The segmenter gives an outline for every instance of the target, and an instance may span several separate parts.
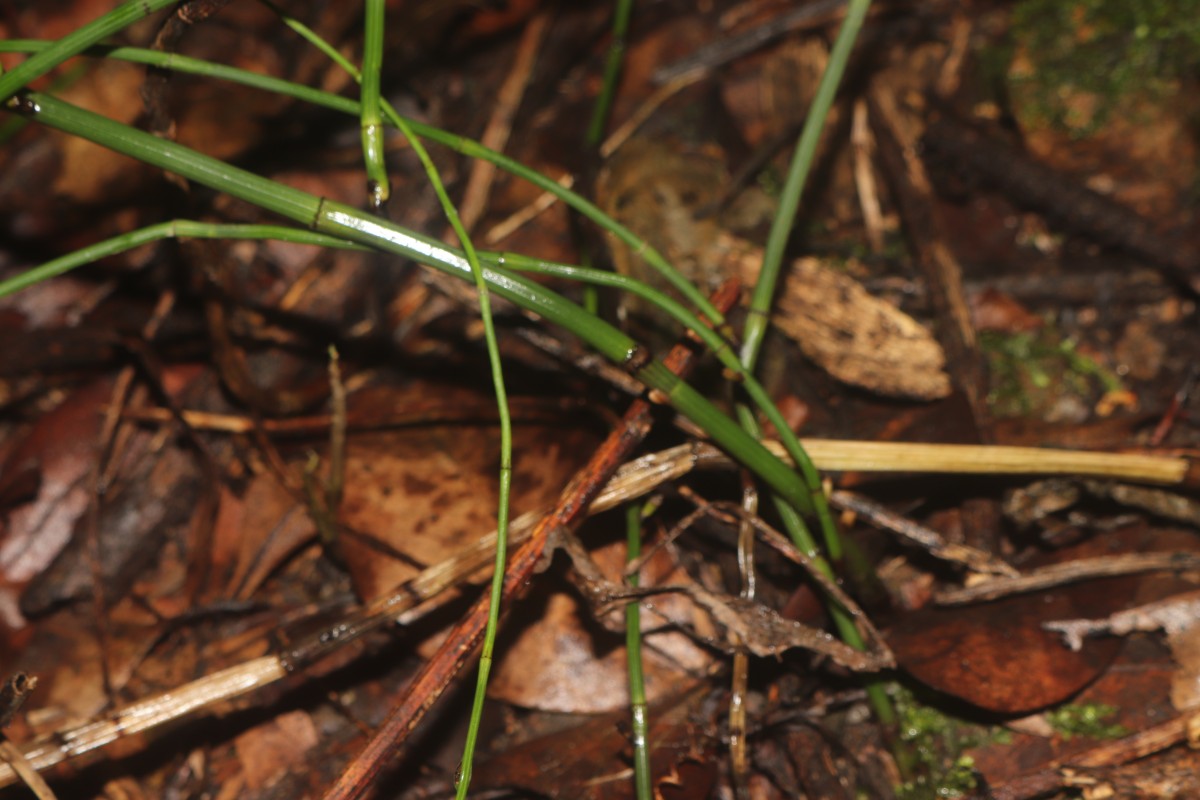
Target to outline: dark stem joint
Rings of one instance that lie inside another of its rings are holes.
[[[652,360],[652,355],[642,344],[634,344],[627,352],[621,364],[622,368],[629,374],[634,376],[648,365]]]

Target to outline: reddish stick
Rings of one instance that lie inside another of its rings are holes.
[[[489,596],[484,593],[410,684],[398,703],[364,749],[344,770],[333,787],[324,795],[324,800],[353,800],[360,798],[397,754],[403,743],[458,674],[474,656],[483,639],[488,615]],[[506,609],[525,593],[546,548],[550,533],[561,528],[574,529],[584,519],[588,508],[618,467],[627,460],[651,429],[651,402],[639,398],[631,404],[623,419],[563,491],[556,506],[538,525],[529,539],[510,559],[504,582],[503,596]],[[663,363],[681,377],[691,366],[693,348],[689,342],[675,345]],[[717,289],[712,298],[713,304],[724,313],[734,304],[740,291],[738,284],[731,279]]]

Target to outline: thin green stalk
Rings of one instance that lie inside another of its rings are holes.
[[[491,667],[493,662],[506,567],[512,478],[512,423],[491,305],[488,282],[472,240],[447,192],[437,169],[427,151],[406,121],[398,116],[389,104],[387,108],[389,115],[408,141],[421,162],[440,202],[446,217],[461,244],[475,284],[496,400],[501,438],[495,562],[492,576],[488,617],[481,654],[475,695],[456,786],[458,800],[464,800],[470,785],[473,761]],[[362,85],[365,91],[369,74],[365,60]]]
[[[177,0],[130,0],[111,12],[73,31],[45,48],[0,77],[0,102],[4,102],[19,90],[53,69],[62,62],[158,11],[176,4]]]
[[[769,323],[770,309],[781,269],[785,249],[820,136],[855,42],[870,5],[870,0],[850,0],[846,17],[839,32],[795,150],[764,253],[762,268],[753,292],[743,335],[741,362],[750,373],[754,371]],[[813,496],[813,503],[829,556],[835,561],[840,560],[841,544],[834,520],[824,496],[818,489]],[[819,487],[820,476],[808,458],[795,461],[809,487]],[[797,515],[781,512],[790,535],[799,542]],[[748,431],[758,427],[747,410],[739,410],[739,418]]]
[[[796,147],[780,198],[779,207],[770,230],[764,254],[762,268],[751,299],[749,315],[743,333],[742,360],[751,370],[755,367],[769,321],[769,314],[786,246],[824,124],[855,42],[870,5],[870,0],[849,0],[846,15],[831,52]]]
[[[839,32],[795,150],[764,253],[762,268],[754,289],[744,329],[740,360],[747,372],[754,372],[769,323],[771,305],[782,266],[784,251],[820,136],[854,44],[870,4],[869,0],[851,0],[846,17]],[[823,493],[817,488],[812,499],[830,558],[835,562],[841,559],[841,544],[833,518]],[[809,487],[819,487],[820,478],[810,459],[795,461]],[[798,515],[781,510],[786,529],[798,545],[802,540]],[[744,428],[755,436],[759,436],[757,423],[749,409],[739,406],[738,417]]]
[[[387,103],[388,116],[406,137],[422,164],[450,225],[458,237],[476,287],[493,385],[496,398],[501,438],[495,564],[492,577],[488,619],[481,651],[476,689],[462,758],[456,781],[456,795],[462,800],[469,790],[474,756],[494,651],[506,567],[512,478],[512,425],[487,280],[473,244],[430,156],[405,120]],[[366,0],[366,33],[363,68],[360,72],[342,58],[335,59],[361,86],[361,124],[365,159],[369,178],[369,193],[376,211],[387,201],[389,190],[383,152],[383,145],[379,75],[381,71],[385,0]],[[315,44],[321,38],[304,26],[293,26],[303,37]]]
[[[647,735],[648,731],[647,707],[641,649],[640,607],[637,602],[630,602],[625,607],[626,628],[627,668],[630,700],[635,792],[637,800],[651,800],[653,796]],[[642,503],[636,502],[628,505],[626,512],[627,562],[633,562],[641,556],[641,535]],[[636,572],[627,577],[628,584],[633,587],[638,586],[639,578]]]
[[[368,178],[368,194],[370,202],[376,212],[380,211],[390,196],[390,184],[385,163],[384,134],[380,109],[381,99],[380,90],[385,22],[385,0],[366,0],[363,63],[361,74],[361,106],[360,121],[365,167]]]
[[[750,309],[744,329],[741,361],[747,371],[754,371],[768,326],[771,305],[780,273],[785,249],[820,136],[852,50],[870,5],[870,0],[850,0],[845,17],[796,146],[764,253],[762,268],[751,299]],[[829,556],[835,563],[841,558],[841,541],[824,495],[820,490],[812,497]],[[772,498],[785,529],[800,548],[807,537],[802,521],[792,505],[775,493]],[[831,603],[830,610],[835,626],[843,640],[852,646],[864,650],[865,644],[850,615],[835,603]],[[867,686],[868,697],[880,721],[888,725],[895,722],[895,712],[881,682],[872,680]],[[737,415],[744,429],[756,438],[761,437],[761,431],[753,413],[743,404],[738,404]],[[808,458],[796,461],[809,486],[819,485],[819,476]],[[824,571],[828,566],[818,560],[816,564]]]
[[[173,238],[277,240],[323,247],[347,247],[348,243],[335,237],[313,231],[276,225],[219,224],[182,220],[174,220],[156,224],[99,242],[50,261],[0,282],[0,297],[14,293],[39,282],[58,276],[83,265],[156,241]]]
[[[592,116],[587,132],[586,141],[590,148],[596,148],[603,139],[622,66],[622,62],[626,45],[626,38],[634,0],[617,0],[614,15],[610,46],[607,53],[602,88],[597,97]]]

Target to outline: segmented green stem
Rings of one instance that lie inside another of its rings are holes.
[[[366,0],[364,17],[365,21],[363,64],[361,72],[361,101],[360,124],[365,167],[368,178],[368,197],[373,208],[379,212],[390,196],[390,184],[385,163],[384,134],[380,110],[381,102],[380,90],[385,22],[385,0]]]
[[[638,800],[653,800],[649,757],[647,707],[641,649],[640,607],[637,602],[629,602],[625,609],[628,684],[630,699],[635,795]],[[641,552],[642,522],[642,503],[630,503],[626,508],[627,563],[639,559]],[[638,575],[634,573],[627,577],[628,585],[636,587],[639,581]]]

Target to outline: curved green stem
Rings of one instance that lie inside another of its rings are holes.
[[[58,276],[84,265],[152,242],[170,238],[244,239],[253,240],[276,240],[325,247],[346,247],[347,243],[335,237],[308,230],[276,225],[256,225],[205,223],[188,220],[172,220],[143,228],[84,247],[4,280],[0,282],[0,297],[14,293],[41,281]]]
[[[845,17],[830,55],[794,152],[764,252],[763,263],[751,300],[749,313],[743,333],[742,360],[748,369],[754,369],[769,322],[769,314],[787,243],[825,121],[843,75],[851,52],[870,5],[870,0],[850,0]]]

